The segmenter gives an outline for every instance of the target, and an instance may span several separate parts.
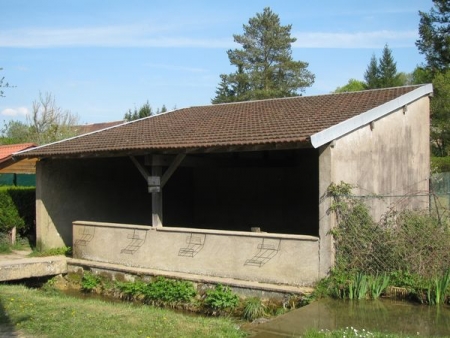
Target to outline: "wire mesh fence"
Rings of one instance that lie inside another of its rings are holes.
[[[336,259],[337,267],[347,270],[359,271],[371,274],[398,271],[406,271],[426,277],[433,277],[439,275],[450,267],[450,217],[449,213],[450,195],[447,190],[450,186],[450,174],[446,175],[437,175],[432,178],[429,191],[422,191],[404,195],[374,196],[335,195],[332,209],[336,215],[338,226],[331,232],[335,239]],[[380,219],[374,219],[372,212],[377,209],[384,210]]]

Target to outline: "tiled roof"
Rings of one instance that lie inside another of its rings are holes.
[[[138,120],[37,148],[17,155],[21,157],[63,157],[123,155],[149,152],[165,152],[208,151],[215,149],[249,148],[257,146],[264,146],[269,148],[311,146],[310,136],[395,99],[416,89],[421,86],[400,87],[348,93],[298,97],[192,107],[181,109],[151,117]]]
[[[21,144],[3,145],[0,145],[0,163],[5,161],[11,158],[12,154],[21,151],[34,147],[36,147],[36,144],[32,143],[25,143]]]
[[[103,129],[119,125],[124,123],[123,119],[120,121],[107,122],[99,123],[88,124],[82,125],[78,125],[73,128],[76,130],[77,135],[81,135],[84,134],[89,133]]]

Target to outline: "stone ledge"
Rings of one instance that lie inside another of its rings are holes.
[[[67,257],[63,256],[52,256],[48,257],[42,257],[18,259],[9,261],[4,261],[0,262],[0,281],[18,280],[23,279],[37,277],[49,276],[67,273]]]
[[[199,275],[184,273],[159,270],[125,266],[123,265],[70,258],[67,261],[68,266],[77,266],[100,269],[125,273],[136,275],[161,276],[169,278],[187,280],[197,283],[220,284],[243,289],[247,289],[270,292],[289,294],[295,294],[308,295],[312,293],[314,289],[311,287],[302,287],[264,283],[251,281],[239,280],[230,278],[222,277]]]

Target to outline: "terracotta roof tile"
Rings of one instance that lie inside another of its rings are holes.
[[[24,143],[22,144],[1,145],[0,146],[0,162],[2,162],[8,160],[12,155],[14,153],[28,149],[34,147],[36,147],[36,144],[32,143]]]
[[[107,156],[112,153],[122,154],[135,152],[176,151],[184,151],[194,148],[206,150],[215,147],[263,145],[296,144],[303,142],[310,146],[309,138],[314,134],[401,96],[419,87],[419,85],[348,93],[276,99],[193,107],[181,109],[151,117],[138,120],[37,148],[18,155],[27,157],[68,156]]]

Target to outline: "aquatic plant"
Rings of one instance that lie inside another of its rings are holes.
[[[214,289],[207,291],[206,297],[204,301],[205,305],[206,305],[214,310],[232,310],[238,306],[239,302],[239,297],[231,291],[229,287],[218,284]]]
[[[253,298],[246,299],[244,304],[243,315],[244,319],[252,321],[258,318],[265,317],[266,313],[266,309],[260,298],[255,297],[251,297]]]
[[[102,283],[100,277],[92,273],[88,272],[85,272],[83,276],[81,282],[81,287],[83,291],[85,291],[89,292],[93,290]]]
[[[448,290],[450,283],[450,268],[439,278],[435,278],[431,281],[427,290],[427,300],[430,305],[436,305],[443,304],[446,302],[448,294]]]
[[[378,299],[387,287],[389,285],[390,277],[385,273],[381,275],[369,276],[368,278],[368,282],[370,291],[370,295],[372,299]]]

